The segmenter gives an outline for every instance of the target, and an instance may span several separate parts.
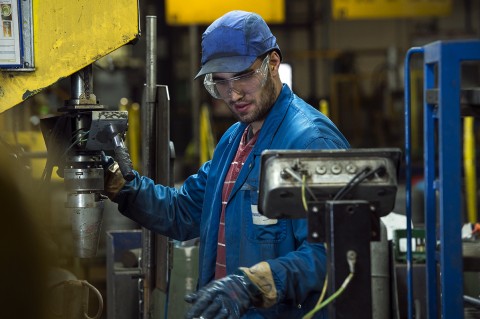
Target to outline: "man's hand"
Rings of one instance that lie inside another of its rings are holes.
[[[104,170],[104,193],[112,200],[116,195],[123,187],[126,182],[122,175],[118,164],[113,158],[109,156],[103,155],[102,158],[102,166]]]
[[[248,277],[244,272],[239,270],[237,273],[212,282],[198,291],[185,296],[185,301],[193,304],[186,316],[187,319],[199,318],[208,319],[219,319],[223,318],[234,319],[239,318],[255,303],[261,299],[261,292],[258,288]]]

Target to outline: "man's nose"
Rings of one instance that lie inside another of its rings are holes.
[[[230,93],[230,98],[232,101],[236,101],[241,99],[243,96],[243,94],[241,90],[237,90],[232,86],[229,91]]]
[[[235,81],[230,81],[229,84],[229,95],[231,100],[236,101],[243,97],[243,95],[242,90],[235,88]]]

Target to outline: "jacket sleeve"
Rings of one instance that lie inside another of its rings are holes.
[[[307,231],[307,224],[306,220],[296,220],[292,222],[292,226],[296,235],[300,245],[296,250],[276,259],[268,260],[277,292],[277,302],[281,302],[297,304],[304,303],[309,296],[315,293],[319,293],[322,289],[326,273],[326,251],[324,245],[320,243],[310,243],[306,241]]]
[[[142,176],[135,172],[135,178],[124,186],[116,196],[113,201],[118,203],[118,209],[122,214],[138,223],[142,226],[154,232],[182,241],[198,237],[200,232],[199,228],[207,178],[210,166],[210,162],[206,162],[197,173],[189,177],[179,189],[164,186],[159,184],[155,184],[152,179]]]

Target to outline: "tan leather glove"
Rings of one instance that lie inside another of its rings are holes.
[[[113,162],[105,171],[104,182],[104,191],[107,196],[112,201],[121,189],[122,189],[126,182],[120,170],[120,168],[117,162]]]
[[[261,292],[261,303],[254,303],[254,306],[258,307],[267,308],[272,306],[276,303],[277,297],[277,292],[270,266],[267,262],[261,262],[249,268],[243,267],[238,268],[243,271],[246,275],[258,288]]]

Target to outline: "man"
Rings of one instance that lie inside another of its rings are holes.
[[[178,190],[160,185],[154,185],[153,181],[137,174],[135,180],[108,188],[111,198],[118,203],[120,212],[151,230],[181,241],[200,237],[198,291],[186,297],[187,301],[193,304],[186,317],[191,318],[299,318],[313,308],[323,285],[326,269],[326,257],[324,245],[307,243],[307,223],[305,219],[269,220],[257,212],[260,156],[265,149],[328,149],[349,147],[348,142],[329,119],[295,95],[279,78],[279,68],[282,56],[275,38],[263,19],[258,14],[233,10],[211,24],[204,33],[202,39],[202,66],[196,78],[203,76],[205,88],[213,97],[224,101],[238,121],[228,129],[218,143],[212,160],[202,165],[197,174],[190,176]]]

